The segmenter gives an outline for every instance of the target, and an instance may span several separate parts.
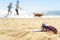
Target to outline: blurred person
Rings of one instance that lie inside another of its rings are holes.
[[[12,9],[12,4],[11,2],[8,6],[8,13],[6,17],[10,14],[12,14],[11,7]]]
[[[18,9],[20,8],[22,11],[23,9],[19,7],[19,1],[17,1],[16,7],[15,12],[16,10],[17,15],[19,15]]]

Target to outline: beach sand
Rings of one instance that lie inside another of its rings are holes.
[[[0,40],[60,40],[60,18],[14,18],[16,19],[12,18],[4,18],[2,19],[1,17],[0,22]],[[55,27],[58,31],[58,34],[54,34],[50,32],[32,32],[32,30],[42,29],[41,28],[41,24],[44,23],[47,25],[50,25]]]

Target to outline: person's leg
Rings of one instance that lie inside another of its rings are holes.
[[[12,11],[10,11],[8,15],[10,16],[12,13]]]
[[[17,15],[19,15],[17,8],[16,11]]]
[[[10,10],[8,10],[8,14],[4,17],[7,17],[9,14]]]
[[[17,11],[17,15],[19,15],[18,10]]]

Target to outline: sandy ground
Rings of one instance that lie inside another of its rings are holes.
[[[0,19],[0,40],[60,40],[60,18],[18,18],[20,19],[16,18],[15,19],[13,18],[11,19],[7,18],[3,18],[5,19]],[[41,28],[41,24],[44,23],[47,25],[50,25],[55,27],[58,31],[58,34],[53,34],[50,32],[32,32],[32,30],[42,29]]]

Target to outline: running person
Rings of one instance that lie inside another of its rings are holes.
[[[18,9],[20,8],[21,10],[22,8],[19,7],[19,1],[17,1],[16,7],[15,12],[16,10],[17,15],[19,15]]]
[[[12,9],[12,4],[11,2],[8,6],[8,13],[6,17],[8,16],[11,11],[12,14],[11,7]]]
[[[15,11],[16,10],[17,15],[19,15],[18,11],[19,7],[19,1],[17,1],[16,7]]]

